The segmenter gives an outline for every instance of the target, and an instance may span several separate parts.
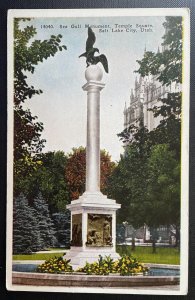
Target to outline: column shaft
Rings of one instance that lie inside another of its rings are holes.
[[[87,97],[87,138],[86,161],[86,192],[96,192],[100,191],[100,93],[99,88],[94,85],[89,87]]]

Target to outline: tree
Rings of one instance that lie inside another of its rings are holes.
[[[163,43],[164,51],[155,54],[147,52],[142,60],[138,61],[140,68],[136,71],[143,76],[151,74],[157,76],[157,79],[164,85],[182,84],[182,34],[182,17],[166,17],[166,21],[164,22],[165,34],[163,37]],[[175,201],[172,201],[172,219],[175,216],[176,235],[179,239],[179,231],[180,221],[179,217],[180,213],[180,204],[179,202],[180,196],[179,190],[180,184],[179,170],[181,155],[181,102],[182,92],[170,92],[165,99],[160,99],[163,104],[158,107],[156,106],[151,109],[155,117],[162,116],[163,118],[156,129],[149,133],[151,138],[156,141],[156,144],[160,144],[165,143],[173,155],[177,162],[177,177],[174,176],[176,170],[172,170],[174,180],[173,187],[177,192],[175,195]]]
[[[59,247],[64,247],[69,248],[70,246],[70,211],[68,210],[64,211],[66,212],[60,213],[54,213],[53,212],[52,217],[54,223],[56,234],[55,232],[56,241],[57,239],[57,244],[55,244]]]
[[[48,205],[45,201],[41,194],[39,194],[37,198],[34,199],[34,207],[36,211],[37,215],[37,218],[39,229],[41,240],[41,249],[46,249],[50,247],[53,247],[56,243],[55,235],[54,224],[50,216],[49,212]]]
[[[145,210],[143,205],[143,201],[146,194],[147,188],[147,180],[148,172],[147,163],[150,152],[149,153],[148,145],[141,141],[144,137],[142,136],[139,145],[138,140],[127,147],[124,156],[121,156],[121,159],[118,164],[113,173],[109,179],[108,188],[109,193],[108,196],[117,200],[121,204],[121,208],[118,212],[117,216],[118,222],[122,222],[126,221],[130,224],[134,226],[135,228],[143,225],[145,216]]]
[[[151,153],[150,157],[148,161],[148,172],[149,172],[147,188],[147,195],[146,200],[144,206],[146,214],[145,219],[146,223],[152,228],[154,233],[156,228],[160,225],[169,225],[174,224],[178,227],[180,223],[180,164],[175,157],[175,153],[168,148],[170,147],[166,144],[160,144],[153,147]],[[154,242],[156,240],[153,238]],[[155,248],[155,244],[153,245]]]
[[[39,190],[48,203],[51,213],[60,212],[65,212],[66,208],[66,204],[70,203],[67,183],[64,174],[67,162],[67,157],[63,151],[57,151],[55,152],[48,152],[41,155],[42,166],[40,168],[35,177],[36,179],[35,183],[39,188]]]
[[[20,196],[14,199],[13,223],[13,253],[16,254],[20,253],[24,253],[24,254],[33,252],[41,249],[42,240],[40,235],[39,226],[36,214],[36,212],[33,208],[28,205],[28,202],[26,198],[21,194]]]
[[[182,16],[175,17],[168,16],[163,24],[165,29],[165,33],[163,37],[163,42],[162,44],[164,48],[163,52],[154,53],[152,52],[145,52],[144,57],[141,61],[137,60],[140,66],[137,72],[144,76],[151,74],[153,75],[157,75],[157,79],[164,85],[171,85],[173,82],[180,83],[182,82],[182,29],[183,31],[182,24]]]
[[[65,177],[69,190],[70,195],[70,199],[74,200],[78,198],[85,190],[86,168],[86,152],[85,148],[81,147],[77,148],[73,148],[73,152],[69,154],[65,171]],[[101,170],[100,187],[103,192],[107,190],[107,181],[109,177],[112,173],[116,164],[113,162],[111,162],[111,158],[108,153],[104,150],[101,150],[100,168]]]
[[[69,196],[64,174],[67,161],[67,158],[63,151],[59,151],[55,152],[51,152],[43,153],[39,156],[41,163],[35,170],[23,177],[20,177],[20,182],[18,179],[15,189],[15,193],[19,193],[22,191],[28,198],[31,204],[33,204],[33,200],[41,193],[46,202],[49,206],[49,209],[51,213],[61,212],[65,211],[67,202],[69,204]]]
[[[163,104],[158,107],[156,106],[150,109],[153,113],[155,117],[161,116],[163,117],[158,126],[151,131],[149,131],[141,122],[139,126],[131,125],[120,133],[117,135],[120,139],[126,146],[130,144],[134,143],[140,144],[140,142],[147,145],[147,149],[150,149],[152,145],[155,145],[163,143],[169,144],[171,150],[173,150],[178,160],[180,160],[181,152],[181,105],[180,101],[181,101],[180,93],[176,93],[172,94],[168,94],[167,98],[159,99]]]
[[[36,121],[37,116],[32,116],[30,110],[24,108],[23,104],[27,99],[31,99],[34,95],[38,95],[43,92],[33,86],[29,86],[27,82],[27,76],[28,72],[33,74],[37,65],[50,57],[55,55],[57,51],[61,51],[67,47],[61,44],[61,35],[56,36],[52,35],[50,39],[42,41],[34,39],[37,30],[32,26],[26,26],[23,30],[21,27],[21,22],[27,22],[31,19],[15,18],[14,21],[14,168],[15,182],[20,181],[20,177],[22,177],[34,170],[41,162],[38,160],[36,155],[40,153],[44,146],[45,140],[41,138],[41,133],[43,130],[43,124]]]
[[[73,200],[78,198],[85,190],[85,183],[86,163],[86,159],[85,150],[82,146],[78,148],[73,148],[73,152],[69,154],[66,167],[65,170],[65,178],[68,186],[70,198],[71,199]]]
[[[148,146],[144,141],[145,132],[143,131],[141,135],[137,136],[137,140],[133,143],[127,146],[124,156],[121,156],[121,160],[120,160],[118,165],[109,179],[108,189],[109,193],[108,196],[117,200],[121,205],[121,209],[117,213],[117,222],[123,223],[125,221],[132,225],[136,228],[143,226],[145,218],[145,210],[143,202],[146,194],[147,188],[147,177],[148,175],[147,162],[149,155],[149,150]],[[132,251],[135,247],[135,233],[133,230],[132,235]]]
[[[161,225],[170,225],[175,224],[177,229],[180,223],[180,164],[173,150],[171,150],[167,144],[158,144],[148,147],[147,140],[141,139],[145,141],[139,145],[137,141],[127,146],[125,153],[121,158],[118,165],[109,179],[108,189],[110,197],[115,199],[122,205],[117,216],[117,220],[121,223],[125,221],[137,228],[141,226],[145,223],[150,227],[152,234],[153,246],[153,250],[155,253],[155,243],[157,238],[156,231],[157,227]]]
[[[152,75],[156,76],[157,80],[162,83],[162,85],[182,84],[182,17],[178,16],[179,17],[167,17],[163,25],[165,28],[165,33],[162,44],[164,48],[162,52],[155,53],[149,52],[145,52],[143,59],[137,61],[140,65],[137,71],[141,76]],[[182,92],[169,92],[166,98],[159,99],[162,105],[156,106],[150,109],[153,113],[155,117],[161,116],[163,117],[158,127],[150,133],[151,137],[160,143],[168,143],[171,149],[175,150],[175,154],[179,160],[180,159],[181,139],[181,102]]]
[[[129,211],[136,213],[136,211],[141,205],[144,209],[144,206],[147,202],[148,197],[145,191],[148,191],[148,185],[149,181],[151,190],[154,188],[147,172],[147,168],[148,160],[153,159],[154,154],[152,146],[160,147],[163,144],[167,144],[168,149],[166,149],[168,156],[169,150],[176,161],[178,166],[180,165],[181,131],[181,92],[176,92],[172,93],[168,93],[167,97],[160,99],[162,105],[153,107],[151,110],[155,117],[162,116],[162,119],[159,125],[153,130],[149,132],[141,122],[139,127],[131,126],[118,135],[125,144],[126,148],[125,156],[124,160],[127,160],[127,164],[134,164],[137,168],[138,171],[134,174],[132,170],[129,172],[122,171],[121,176],[128,177],[129,183],[126,182],[127,191],[129,187],[129,194],[124,201],[127,207],[129,201]],[[157,53],[145,52],[143,59],[138,61],[139,65],[139,69],[136,71],[142,76],[153,75],[164,85],[170,85],[174,83],[178,84],[181,83],[182,75],[182,17],[166,17],[166,20],[163,24],[166,30],[163,39],[163,51]],[[136,146],[139,155],[142,149],[146,151],[145,156],[142,150],[142,152],[145,159],[142,166],[137,166],[137,160],[132,155],[128,156]],[[179,195],[175,192],[175,204],[173,200],[171,203],[173,209],[172,214],[176,215],[177,223],[178,221],[178,210],[180,209],[179,200]],[[138,192],[133,192],[134,186],[140,188],[142,184],[144,188],[142,198],[137,197]],[[174,177],[175,179],[173,182],[174,189],[178,191],[180,183],[179,176]],[[162,152],[156,150],[160,161],[162,158]],[[140,174],[139,170],[142,170],[143,166],[146,173],[142,173],[144,176]],[[170,170],[167,164],[167,171],[169,175]],[[148,213],[145,211],[145,220]],[[172,173],[174,173],[176,169],[172,169]],[[167,172],[163,169],[164,175]],[[154,212],[153,217],[155,218],[156,214]],[[172,215],[172,222],[175,221]],[[129,184],[134,181],[135,180],[134,184]],[[161,222],[159,218],[157,222]],[[131,156],[130,162],[128,160]],[[126,169],[131,167],[125,167]]]

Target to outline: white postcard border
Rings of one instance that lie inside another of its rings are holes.
[[[134,8],[130,9],[68,9],[64,10],[54,9],[21,9],[8,11],[8,41],[7,45],[8,53],[8,117],[7,126],[8,130],[7,159],[7,226],[6,257],[6,285],[8,290],[17,291],[64,292],[93,293],[128,294],[182,295],[186,294],[188,289],[188,254],[189,232],[189,143],[189,104],[190,88],[189,84],[190,80],[190,52],[189,48],[190,44],[190,12],[188,8]],[[183,42],[183,76],[182,123],[182,155],[181,159],[182,163],[181,178],[181,240],[181,260],[180,291],[171,290],[163,290],[141,289],[131,288],[127,289],[121,288],[103,288],[57,287],[39,287],[20,285],[17,286],[12,284],[12,242],[13,236],[12,232],[13,228],[13,144],[13,102],[14,80],[13,67],[14,63],[13,58],[13,19],[16,17],[42,17],[46,18],[51,17],[78,17],[83,17],[128,16],[183,16],[184,27]]]

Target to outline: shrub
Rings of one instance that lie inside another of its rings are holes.
[[[127,256],[127,255],[123,256],[118,260],[114,261],[110,256],[105,256],[105,258],[104,258],[100,255],[99,254],[99,259],[97,262],[91,263],[91,264],[87,262],[85,266],[83,268],[79,268],[76,272],[84,272],[89,275],[107,275],[111,273],[121,273],[119,274],[123,276],[126,275],[135,275],[139,273],[143,274],[147,273],[148,269],[148,268],[143,266],[140,262],[137,261],[137,259],[131,256]]]
[[[143,266],[136,258],[132,256],[124,255],[117,261],[116,268],[120,274],[120,275],[124,276],[127,275],[135,275],[139,273],[140,273],[144,274],[148,272],[148,268]]]
[[[109,273],[113,273],[115,272],[114,267],[114,263],[113,259],[109,256],[105,256],[105,258],[104,258],[100,255],[99,254],[99,258],[97,262],[91,263],[91,264],[87,262],[85,266],[82,268],[80,268],[76,271],[79,272],[83,272],[87,274],[88,275],[94,274],[97,275],[108,275]]]
[[[63,257],[55,257],[48,260],[47,260],[42,264],[37,267],[37,272],[42,273],[58,273],[56,274],[67,272],[73,272],[72,266],[69,264],[70,260],[63,259]]]
[[[131,256],[126,255],[115,261],[109,256],[105,256],[104,259],[100,254],[97,262],[91,263],[86,262],[85,266],[76,270],[76,272],[82,272],[88,275],[106,275],[119,273],[122,276],[129,275],[144,274],[148,272],[148,268],[143,266],[137,259]],[[72,267],[70,264],[70,260],[66,260],[62,257],[49,259],[42,264],[37,267],[37,272],[44,273],[61,273],[68,272],[73,273]]]

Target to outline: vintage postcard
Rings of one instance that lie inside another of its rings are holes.
[[[8,15],[8,125],[7,198],[7,290],[18,291],[78,292],[95,293],[183,295],[187,293],[188,287],[188,200],[189,140],[189,44],[190,21],[188,9],[167,9],[114,9],[60,10],[9,10]]]

